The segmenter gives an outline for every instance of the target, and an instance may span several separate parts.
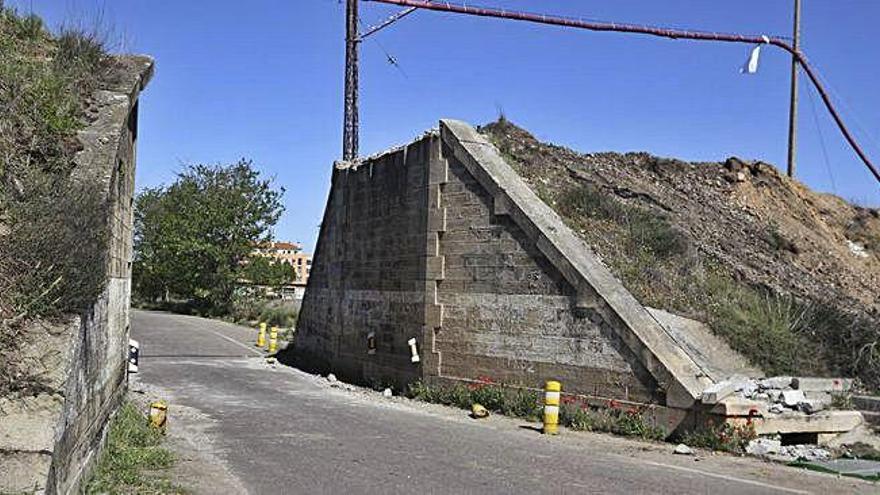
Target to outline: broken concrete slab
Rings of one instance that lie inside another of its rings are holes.
[[[711,409],[711,413],[726,416],[754,416],[758,415],[763,416],[769,411],[769,404],[765,401],[748,399],[736,396],[730,396],[722,400]]]
[[[797,390],[784,390],[781,395],[782,401],[783,404],[788,407],[795,407],[799,404],[806,401],[806,398],[803,391]]]
[[[760,388],[765,389],[786,389],[790,387],[792,383],[792,377],[788,376],[778,376],[774,377],[770,377],[759,380],[759,384]]]
[[[751,421],[757,435],[772,435],[786,433],[837,433],[848,432],[863,423],[863,416],[857,411],[822,411],[811,415],[807,415],[801,412],[788,410],[786,412],[769,416],[748,418],[744,417],[728,418],[727,422],[739,425],[744,425]]]
[[[702,392],[701,399],[704,404],[716,404],[722,400],[732,395],[736,390],[736,384],[731,381],[721,381],[710,386]]]
[[[853,379],[837,378],[820,378],[796,377],[791,379],[791,388],[807,392],[844,392],[852,389]]]

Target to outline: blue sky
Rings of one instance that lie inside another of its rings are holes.
[[[748,54],[748,46],[668,40],[610,33],[597,33],[420,11],[364,43],[362,50],[361,152],[366,155],[409,140],[447,116],[479,124],[495,119],[499,111],[543,139],[584,151],[642,151],[690,160],[718,161],[732,155],[767,161],[785,167],[790,58],[776,49],[763,50],[759,74],[745,77],[737,72]],[[328,190],[332,161],[340,156],[342,104],[344,3],[337,0],[148,0],[7,0],[7,4],[42,15],[50,25],[92,23],[99,10],[117,45],[126,51],[149,54],[157,60],[157,75],[142,98],[137,187],[168,183],[186,163],[228,163],[245,156],[287,189],[285,215],[275,231],[278,238],[304,242],[309,250],[314,246]],[[874,23],[880,16],[880,3],[874,0],[804,1],[802,47],[827,80],[848,121],[870,156],[880,163],[880,61]],[[479,4],[613,21],[759,34],[790,34],[792,0],[545,1],[531,0],[481,0]],[[880,205],[880,188],[845,143],[818,98],[802,76],[800,124],[799,178],[814,188],[867,204]],[[362,1],[362,16],[367,26],[386,17],[394,8]],[[385,50],[399,60],[400,70],[387,63]]]

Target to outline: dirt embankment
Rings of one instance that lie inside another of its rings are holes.
[[[857,206],[833,195],[817,193],[768,164],[731,158],[722,163],[694,163],[656,157],[645,153],[582,153],[536,140],[530,133],[503,120],[481,128],[536,192],[576,230],[643,303],[700,318],[766,371],[857,375],[874,389],[880,381],[880,210]],[[780,352],[791,354],[783,358],[773,355]],[[819,355],[798,356],[793,351]]]

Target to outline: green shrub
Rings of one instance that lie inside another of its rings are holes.
[[[452,406],[464,409],[469,409],[473,403],[471,400],[470,391],[466,386],[459,384],[448,386],[438,386],[426,384],[420,380],[409,385],[407,393],[408,397],[426,402]]]
[[[716,423],[711,422],[693,432],[687,433],[680,438],[681,442],[689,446],[736,453],[743,453],[748,443],[758,437],[752,422],[741,425],[734,425],[726,422]]]
[[[647,250],[657,257],[663,259],[687,253],[689,246],[686,236],[674,227],[665,216],[623,203],[612,195],[603,193],[595,186],[588,184],[581,184],[562,191],[557,200],[557,207],[564,217],[571,217],[585,216],[616,223],[625,228],[628,234],[627,241],[637,250]]]
[[[273,306],[267,305],[260,314],[259,320],[266,323],[271,326],[275,326],[287,328],[295,326],[298,315],[297,309],[287,306]]]
[[[480,404],[490,411],[495,412],[501,412],[504,408],[506,397],[508,391],[499,386],[484,386],[476,385],[471,387],[470,394],[470,402]]]
[[[170,485],[168,481],[158,477],[156,471],[170,468],[175,462],[174,454],[162,447],[163,435],[159,431],[150,427],[146,417],[133,404],[125,402],[111,422],[106,445],[87,485],[85,493],[176,493],[180,490]]]
[[[559,420],[561,424],[573,430],[590,431],[596,430],[597,423],[595,415],[586,408],[581,405],[568,403],[561,406]]]
[[[807,337],[812,328],[809,309],[790,298],[750,289],[741,286],[715,281],[713,292],[717,301],[710,323],[715,332],[724,337],[731,346],[748,357],[770,375],[786,374],[810,371],[815,372],[820,371],[816,362],[816,347]]]
[[[89,32],[83,29],[65,27],[57,38],[58,50],[56,63],[66,71],[87,72],[97,71],[106,66],[108,59],[104,41],[95,31]]]
[[[508,390],[505,396],[500,412],[505,415],[531,420],[536,420],[540,418],[542,414],[542,404],[539,392],[529,390],[516,388],[518,389]]]

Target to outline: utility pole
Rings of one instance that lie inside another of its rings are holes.
[[[358,129],[359,125],[358,94],[358,0],[346,0],[346,45],[345,78],[343,145],[343,160],[352,161],[358,157]]]
[[[789,121],[787,176],[794,177],[796,166],[798,98],[798,68],[799,64],[797,55],[792,55],[790,108]],[[793,48],[795,52],[799,52],[800,28],[800,22],[801,0],[795,0],[794,13],[793,40]]]

